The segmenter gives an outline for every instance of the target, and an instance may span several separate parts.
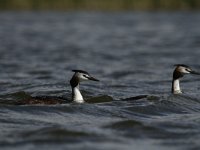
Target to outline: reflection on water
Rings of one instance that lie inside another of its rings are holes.
[[[199,125],[200,121],[199,76],[186,76],[180,84],[186,94],[173,96],[170,92],[173,64],[182,63],[187,64],[195,68],[200,69],[199,49],[200,45],[200,24],[199,13],[127,13],[96,13],[78,12],[58,13],[54,12],[38,13],[1,12],[0,17],[0,65],[1,69],[0,78],[0,121],[0,128],[1,132],[0,139],[0,147],[6,149],[40,149],[44,148],[53,149],[80,149],[84,148],[93,150],[106,149],[151,149],[155,150],[176,149],[195,149],[199,147],[200,130]],[[71,95],[71,89],[69,81],[73,73],[70,69],[81,69],[93,73],[101,82],[97,83],[89,82],[81,84],[81,89],[84,97],[101,103],[72,104],[74,103],[49,106],[41,105],[20,106],[6,105],[17,100],[29,98],[31,96],[63,96],[70,99]],[[119,100],[139,95],[148,95],[148,97],[137,101],[123,101]]]

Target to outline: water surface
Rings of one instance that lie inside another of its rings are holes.
[[[120,13],[76,12],[61,13],[55,12],[0,12],[0,65],[1,69],[0,78],[0,145],[1,149],[17,149],[21,150],[34,149],[86,149],[96,150],[105,149],[109,150],[114,149],[125,150],[136,149],[141,150],[150,149],[154,150],[183,149],[199,149],[200,129],[200,100],[199,96],[200,82],[200,76],[186,76],[180,84],[185,94],[174,96],[170,94],[173,64],[182,63],[189,65],[195,69],[200,71],[200,27],[199,13],[180,12],[172,13],[142,13],[126,12]],[[11,102],[31,96],[60,96],[71,97],[71,88],[68,82],[73,74],[72,69],[81,69],[89,72],[102,82],[89,82],[81,84],[81,89],[85,98],[99,98],[103,100],[111,96],[113,102],[89,104],[68,104],[48,106],[42,105],[19,106],[6,104],[3,102]],[[150,96],[138,101],[120,101],[120,99],[136,96],[145,94]]]

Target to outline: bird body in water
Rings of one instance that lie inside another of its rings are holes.
[[[73,70],[71,71],[75,72],[70,81],[70,83],[72,90],[72,100],[68,100],[62,97],[46,96],[41,96],[31,97],[24,100],[18,101],[15,103],[19,105],[36,104],[49,104],[47,105],[56,104],[60,104],[70,102],[80,103],[84,103],[85,102],[79,88],[80,82],[92,80],[93,81],[99,81],[99,80],[91,76],[88,72],[81,70]]]

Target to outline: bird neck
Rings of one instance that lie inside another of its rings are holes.
[[[72,100],[77,103],[84,103],[84,100],[82,95],[79,89],[79,83],[76,87],[72,87]]]
[[[180,80],[178,79],[173,79],[172,84],[172,93],[174,94],[178,94],[182,93],[181,89],[180,88]]]
[[[70,81],[70,83],[72,90],[72,100],[75,102],[79,103],[83,103],[84,102],[83,97],[81,94],[80,90],[79,89],[79,79],[75,76],[74,75]]]

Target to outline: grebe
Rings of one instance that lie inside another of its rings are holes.
[[[77,103],[84,103],[84,100],[79,89],[79,86],[80,82],[90,80],[95,81],[99,81],[99,80],[91,76],[88,72],[80,70],[72,70],[74,73],[75,71],[75,73],[70,81],[70,83],[72,90],[72,100]]]
[[[176,67],[173,73],[172,87],[171,92],[174,94],[178,94],[182,93],[181,89],[180,88],[180,83],[179,85],[180,81],[180,77],[181,78],[186,74],[193,74],[200,75],[200,73],[192,70],[189,66],[182,64],[177,64],[173,66],[177,66]]]
[[[84,103],[85,102],[81,93],[79,89],[80,82],[91,80],[94,81],[99,81],[99,80],[91,76],[88,72],[81,70],[73,70],[71,71],[75,72],[70,81],[70,83],[72,90],[72,102],[80,103]],[[18,101],[14,104],[20,105],[35,104],[60,104],[70,102],[62,97],[46,96],[37,96],[35,97],[31,97],[24,100]]]

